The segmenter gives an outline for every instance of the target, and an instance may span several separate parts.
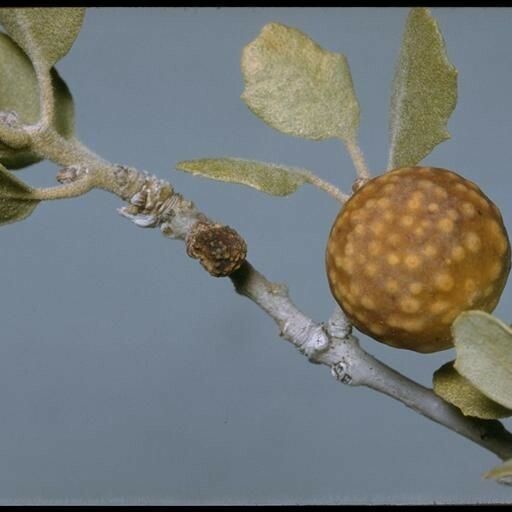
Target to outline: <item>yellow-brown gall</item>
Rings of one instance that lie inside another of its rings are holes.
[[[355,327],[379,341],[391,346],[427,353],[452,347],[451,323],[463,310],[476,309],[492,312],[498,301],[511,269],[511,249],[507,233],[498,209],[474,183],[451,171],[428,167],[409,167],[390,171],[369,181],[358,189],[340,211],[331,230],[326,253],[327,274],[331,291],[339,304]]]

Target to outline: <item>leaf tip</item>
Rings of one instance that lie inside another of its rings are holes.
[[[184,161],[179,161],[179,162],[175,164],[175,169],[187,171],[192,169],[194,161],[190,160],[182,160]]]
[[[510,461],[506,461],[506,462],[482,474],[482,479],[493,480],[499,484],[508,485],[508,486],[512,485],[512,471],[510,467]]]

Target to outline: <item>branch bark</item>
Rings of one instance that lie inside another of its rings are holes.
[[[330,368],[334,377],[342,383],[357,386],[365,386],[394,398],[413,410],[482,446],[497,455],[500,459],[505,460],[512,457],[512,434],[506,430],[501,422],[494,420],[482,420],[466,417],[455,407],[443,400],[430,389],[424,387],[394,370],[363,350],[360,346],[356,337],[351,334],[349,325],[341,310],[337,310],[325,326],[315,323],[296,308],[289,297],[285,287],[270,282],[247,262],[243,267],[231,276],[236,290],[256,303],[276,321],[281,331],[281,336],[290,341],[313,362],[323,364]]]

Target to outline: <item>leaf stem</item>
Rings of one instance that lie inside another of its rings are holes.
[[[43,158],[54,162],[64,166],[75,165],[87,167],[90,170],[104,167],[110,164],[74,138],[66,139],[56,132],[53,128],[42,131],[36,131],[28,130],[32,139],[31,149]]]
[[[309,183],[326,192],[340,203],[343,204],[351,197],[346,194],[340,189],[334,185],[322,179],[316,175],[310,172],[306,173],[308,183]]]
[[[355,167],[358,178],[362,179],[366,181],[370,179],[371,175],[366,164],[363,153],[360,148],[356,140],[345,140],[345,146],[352,160]]]
[[[40,119],[38,123],[39,127],[43,130],[48,129],[51,125],[53,120],[55,104],[52,77],[49,69],[39,61],[35,61],[34,64],[36,75],[38,81],[40,102]]]

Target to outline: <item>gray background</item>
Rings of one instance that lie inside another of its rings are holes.
[[[98,190],[82,198],[41,205],[29,220],[0,229],[2,269],[0,368],[0,503],[244,503],[471,503],[512,501],[512,490],[483,480],[480,475],[498,462],[493,455],[376,392],[337,385],[325,367],[313,366],[278,336],[275,324],[250,302],[234,294],[229,281],[210,277],[185,254],[183,244],[164,239],[157,230],[141,230],[115,213],[120,201]],[[86,144],[108,159],[146,169],[168,179],[212,217],[232,225],[246,237],[252,262],[271,279],[287,282],[296,303],[318,321],[326,319],[333,307],[323,268],[324,246],[338,204],[321,192],[308,186],[286,199],[271,198],[250,189],[196,178],[172,170],[178,160],[210,156],[237,156],[306,167],[349,191],[354,174],[348,156],[337,141],[313,142],[279,134],[257,119],[238,98],[243,88],[239,65],[240,51],[269,20],[301,28],[324,47],[347,54],[362,109],[361,145],[374,174],[387,165],[387,114],[390,85],[407,9],[390,8],[290,9],[88,9],[83,29],[70,54],[57,66],[75,96],[78,134]],[[512,9],[433,9],[446,39],[450,58],[460,71],[459,103],[449,125],[453,138],[435,150],[425,163],[455,170],[476,181],[502,209],[507,225],[512,226],[510,163],[512,151]],[[363,337],[363,346],[391,365],[428,386],[433,371],[453,356],[453,351],[430,355],[394,350]],[[45,162],[17,174],[33,185],[53,185],[56,167]],[[511,289],[509,285],[495,314],[510,321]]]

